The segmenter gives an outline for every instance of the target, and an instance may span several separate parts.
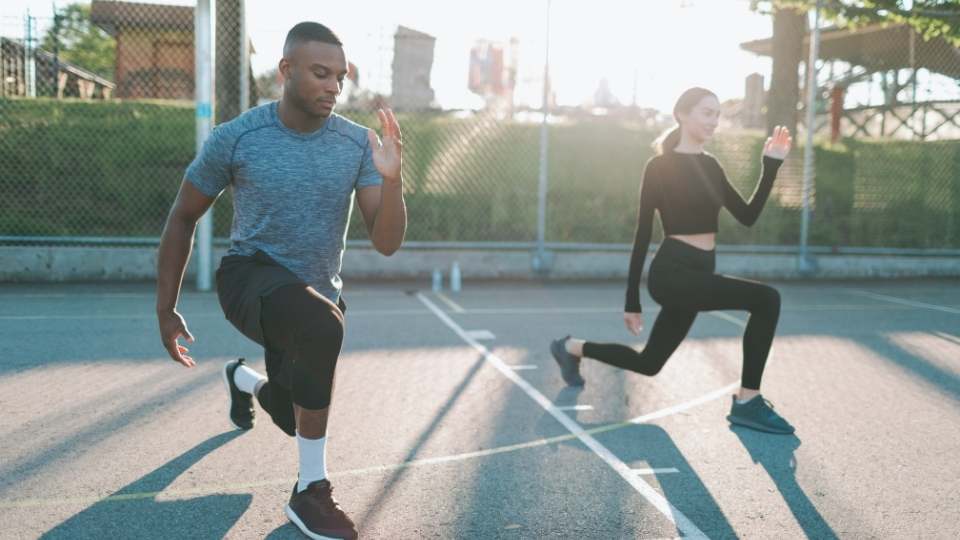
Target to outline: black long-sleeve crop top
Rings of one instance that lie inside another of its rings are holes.
[[[719,211],[723,206],[742,224],[749,226],[756,221],[772,189],[773,182],[782,160],[764,156],[761,177],[754,193],[747,203],[728,180],[722,167],[712,155],[706,153],[692,154],[669,152],[651,159],[647,164],[643,175],[636,233],[630,262],[625,307],[625,312],[641,313],[639,285],[651,237],[654,210],[658,210],[665,235],[681,235],[717,232]]]

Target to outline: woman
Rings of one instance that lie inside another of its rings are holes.
[[[587,342],[567,336],[551,343],[551,352],[560,366],[563,379],[570,385],[584,385],[579,372],[580,359],[586,357],[617,367],[650,376],[656,375],[685,337],[698,312],[713,310],[747,310],[750,314],[744,336],[741,389],[733,398],[728,421],[762,431],[785,434],[793,433],[794,428],[773,410],[771,404],[759,395],[760,382],[779,316],[780,296],[774,288],[756,282],[715,274],[715,245],[719,210],[723,206],[740,222],[749,227],[756,221],[770,193],[778,169],[792,146],[788,129],[777,127],[764,145],[762,176],[753,195],[747,203],[731,185],[718,161],[702,149],[717,127],[721,106],[715,94],[703,88],[691,88],[681,95],[673,111],[679,125],[658,141],[658,154],[647,163],[642,182],[637,229],[630,263],[624,317],[628,332],[638,336],[643,325],[639,286],[651,235],[654,210],[658,210],[666,237],[651,264],[648,288],[653,299],[662,306],[644,349],[638,352],[624,345]]]

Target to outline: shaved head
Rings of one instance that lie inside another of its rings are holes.
[[[289,57],[293,49],[304,43],[314,41],[342,47],[342,43],[336,34],[326,26],[322,24],[314,22],[301,22],[294,26],[288,33],[284,44],[283,53],[284,57]]]

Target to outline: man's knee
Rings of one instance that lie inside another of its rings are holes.
[[[297,337],[298,341],[297,348],[301,351],[300,357],[306,359],[308,363],[313,364],[319,363],[324,364],[335,363],[341,349],[344,337],[344,329],[343,322],[339,315],[323,309],[319,309],[309,315],[297,321]]]

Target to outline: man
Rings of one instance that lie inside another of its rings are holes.
[[[230,249],[217,272],[218,297],[227,319],[248,337],[265,347],[266,377],[243,364],[243,359],[226,363],[223,373],[231,398],[230,419],[238,429],[251,429],[254,423],[253,395],[279,428],[298,440],[299,477],[285,511],[292,522],[310,538],[356,538],[357,528],[333,498],[325,467],[326,430],[335,368],[343,336],[343,304],[339,272],[354,192],[374,248],[388,257],[402,245],[407,217],[402,192],[400,129],[392,110],[378,111],[384,139],[332,112],[349,68],[340,39],[329,29],[319,23],[306,22],[295,25],[287,35],[279,68],[284,80],[281,100],[255,108],[216,128],[187,171],[163,232],[158,257],[157,313],[162,341],[173,360],[191,368],[196,364],[178,338],[194,341],[176,306],[196,223],[226,187],[233,189],[234,211]]]

